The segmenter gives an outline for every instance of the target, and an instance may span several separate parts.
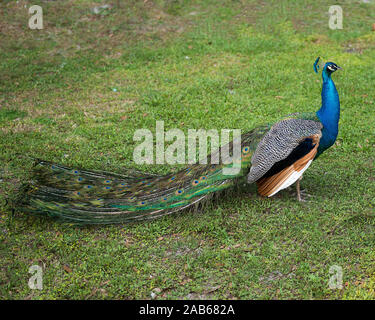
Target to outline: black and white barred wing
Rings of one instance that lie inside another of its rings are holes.
[[[297,119],[286,119],[275,123],[259,142],[251,161],[251,167],[247,179],[248,183],[258,182],[258,191],[261,195],[270,196],[289,186],[299,179],[311,163],[316,154],[322,132],[322,126],[321,122],[313,120]]]

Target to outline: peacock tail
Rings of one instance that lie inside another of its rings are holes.
[[[21,187],[15,206],[18,210],[29,213],[54,217],[60,220],[78,224],[101,224],[122,223],[152,219],[196,206],[204,200],[208,199],[215,193],[232,187],[237,184],[240,179],[245,177],[251,165],[251,158],[261,137],[269,130],[269,126],[261,126],[241,136],[241,155],[239,159],[234,159],[232,164],[225,164],[223,160],[218,164],[212,164],[210,160],[214,154],[208,155],[207,164],[194,164],[175,173],[164,175],[154,175],[128,171],[123,175],[100,171],[91,171],[71,168],[37,159],[32,175],[31,181]],[[236,174],[229,174],[225,169],[236,168]],[[233,141],[229,143],[230,156],[232,155]]]

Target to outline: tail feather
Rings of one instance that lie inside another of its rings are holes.
[[[240,159],[235,159],[234,164],[209,164],[205,165],[195,164],[176,173],[161,175],[144,174],[133,170],[127,170],[123,175],[100,171],[92,171],[70,168],[45,161],[38,160],[34,170],[31,182],[23,186],[15,205],[18,210],[25,212],[50,216],[61,220],[79,224],[98,224],[121,223],[153,219],[162,216],[193,207],[207,199],[216,192],[227,189],[235,185],[239,179],[245,176],[251,164],[251,155],[255,148],[261,131],[254,130],[241,137],[242,154]],[[226,175],[224,169],[233,166],[239,169],[236,175]]]

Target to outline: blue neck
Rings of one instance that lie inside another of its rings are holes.
[[[323,85],[321,94],[322,98],[322,105],[320,109],[316,113],[318,117],[323,125],[322,136],[319,146],[318,151],[318,155],[328,148],[333,145],[336,140],[338,133],[338,126],[340,114],[340,105],[338,93],[336,89],[335,85],[331,78],[331,74],[324,69],[322,75],[323,81]]]

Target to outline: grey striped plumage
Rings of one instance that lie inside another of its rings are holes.
[[[280,121],[273,125],[271,129],[267,132],[259,143],[251,160],[252,165],[247,178],[248,183],[253,183],[262,177],[275,163],[284,159],[296,148],[301,141],[307,137],[313,135],[321,135],[322,125],[320,122],[312,120],[296,119],[286,119]]]

